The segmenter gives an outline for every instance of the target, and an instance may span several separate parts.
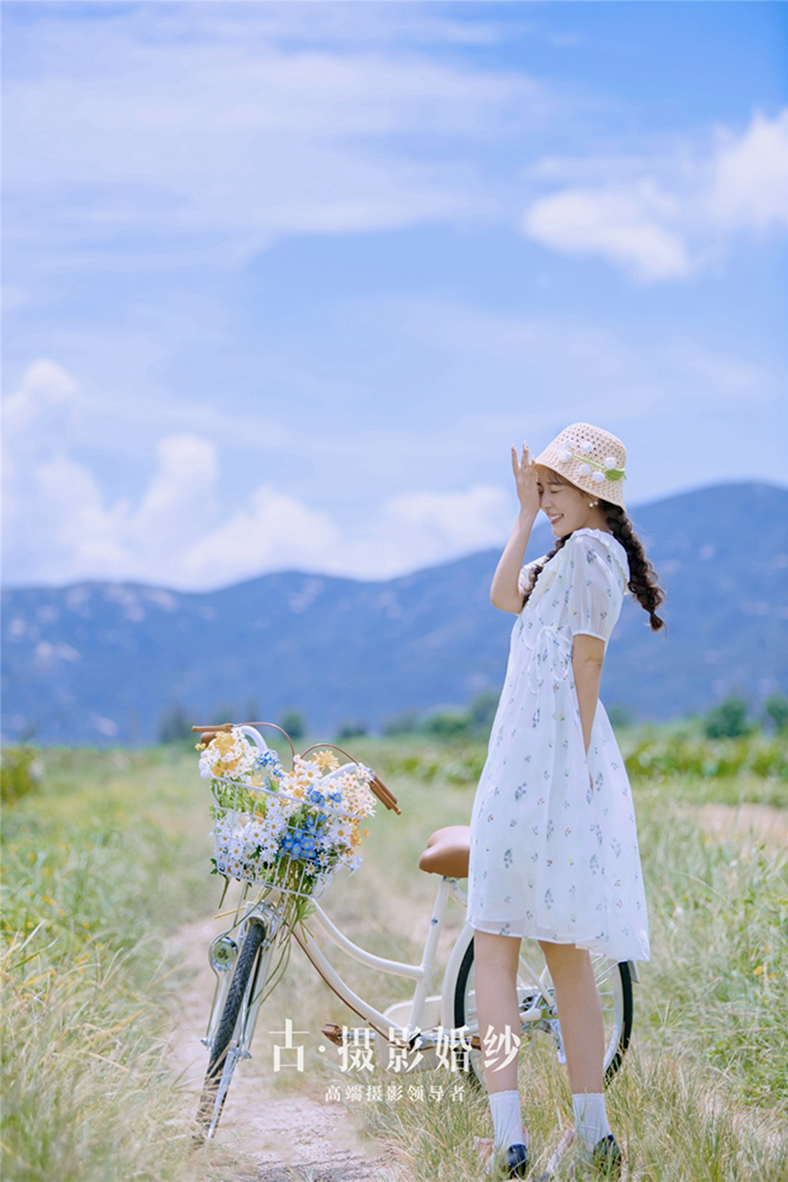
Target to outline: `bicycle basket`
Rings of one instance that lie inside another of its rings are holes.
[[[369,786],[373,772],[358,764],[341,766],[330,751],[318,752],[309,760],[296,755],[292,773],[284,772],[275,751],[251,749],[240,734],[232,733],[208,759],[208,750],[201,760],[201,770],[211,776],[214,802],[215,871],[224,876],[303,897],[320,896],[338,869],[345,864],[352,872],[361,861],[357,848],[368,831],[359,829],[360,820],[374,812],[374,798]]]

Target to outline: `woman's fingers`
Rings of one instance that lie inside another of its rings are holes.
[[[536,467],[531,458],[529,446],[524,440],[521,452],[513,445],[511,449],[512,466],[516,484],[518,497],[523,508],[538,510],[539,504],[539,494]]]
[[[524,440],[521,455],[513,444],[511,448],[512,465],[516,475],[520,469],[529,467],[531,462],[530,457],[530,452],[527,444]]]

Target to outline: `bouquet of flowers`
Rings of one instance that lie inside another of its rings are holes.
[[[364,818],[374,813],[375,797],[370,789],[373,771],[359,764],[341,765],[331,749],[317,751],[308,758],[295,755],[292,772],[285,771],[275,750],[254,747],[237,727],[217,734],[207,747],[201,747],[200,776],[212,780],[215,846],[214,873],[286,892],[302,899],[321,895],[336,872],[344,864],[352,873],[362,861],[357,848],[369,831],[359,827]]]

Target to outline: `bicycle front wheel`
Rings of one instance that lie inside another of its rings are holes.
[[[260,921],[251,921],[248,926],[235,967],[230,987],[215,1036],[211,1045],[209,1062],[197,1111],[197,1120],[201,1133],[200,1139],[212,1137],[219,1122],[231,1079],[238,1057],[237,1053],[241,1033],[239,1020],[249,1004],[251,991],[256,976],[255,969],[266,932],[265,926]]]
[[[631,1038],[633,1014],[632,976],[628,962],[615,963],[601,955],[590,955],[602,1007],[605,1036],[604,1072],[607,1085],[618,1070]],[[518,974],[518,996],[520,1012],[525,1015],[541,1005],[541,1012],[537,1019],[523,1017],[521,1055],[531,1050],[537,1053],[547,1047],[563,1062],[563,1047],[552,985],[541,950],[535,941],[524,941],[522,958],[539,977],[544,973],[545,989],[550,1005],[541,998],[539,992],[524,973]],[[474,975],[474,940],[471,936],[458,972],[454,996],[454,1023],[457,1028],[467,1025],[474,1035],[478,1030]],[[480,1049],[470,1052],[471,1078],[484,1085],[482,1055]]]

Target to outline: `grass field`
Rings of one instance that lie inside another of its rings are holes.
[[[210,850],[206,785],[197,778],[195,752],[175,746],[141,751],[42,751],[44,774],[37,789],[4,812],[3,993],[3,1178],[33,1182],[234,1177],[193,1158],[183,1097],[164,1055],[174,992],[183,985],[183,972],[166,956],[165,941],[178,926],[214,908],[220,889],[207,873]],[[721,841],[704,831],[698,805],[747,801],[785,807],[784,744],[757,739],[748,751],[711,745],[682,767],[674,735],[623,734],[624,752],[650,753],[633,776],[652,925],[653,957],[636,989],[635,1043],[609,1095],[615,1130],[626,1145],[633,1178],[784,1181],[788,1176],[788,1037],[788,870],[783,852],[747,836]],[[378,810],[359,873],[332,886],[326,906],[366,946],[392,956],[417,956],[436,882],[413,869],[428,832],[442,824],[467,821],[482,748],[409,740],[354,740],[353,751],[381,772],[404,806],[402,818]],[[471,1139],[490,1134],[486,1102],[468,1088],[452,1103],[368,1101],[355,1106],[371,1135],[395,1146],[412,1182],[479,1178]],[[324,1021],[355,1023],[294,954],[285,990],[273,996],[260,1029],[287,1016],[312,1032]],[[564,1073],[550,1060],[543,1071],[522,1080],[523,1104],[537,1153],[550,1144],[568,1113]],[[330,1081],[348,1082],[311,1047],[306,1075],[276,1079],[279,1090],[306,1088],[318,1096]],[[361,988],[378,989],[379,976],[361,968],[352,978]],[[257,1058],[263,1068],[268,1048],[261,1034]]]

